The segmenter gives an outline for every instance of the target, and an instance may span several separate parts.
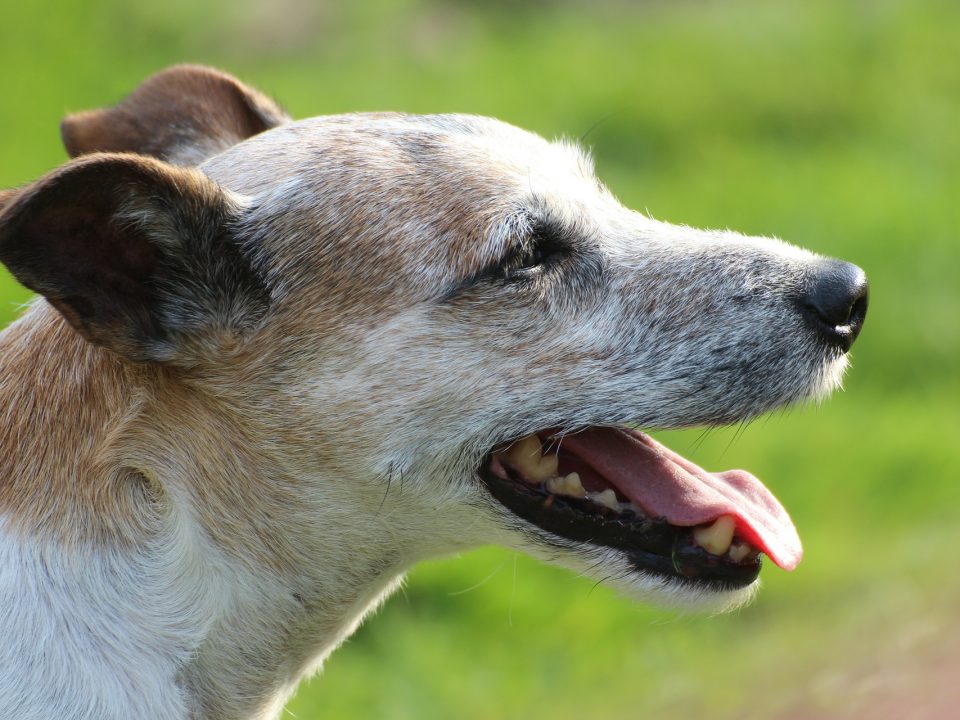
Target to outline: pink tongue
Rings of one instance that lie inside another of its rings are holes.
[[[736,519],[738,536],[765,553],[781,568],[792,571],[802,558],[802,546],[795,527],[783,506],[756,477],[743,470],[710,473],[672,451],[645,434],[627,429],[594,427],[564,436],[560,445],[562,454],[571,453],[589,466],[629,499],[640,506],[652,517],[662,517],[672,525],[693,526],[712,522],[721,515],[733,515]]]

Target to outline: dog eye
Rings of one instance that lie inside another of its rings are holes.
[[[495,274],[507,280],[520,280],[529,278],[538,272],[558,262],[569,249],[562,240],[559,233],[550,227],[538,228],[520,244],[501,260],[495,269]]]

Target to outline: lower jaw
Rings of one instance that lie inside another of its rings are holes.
[[[755,582],[761,569],[760,556],[747,561],[735,562],[726,557],[712,554],[695,544],[691,528],[672,525],[665,521],[600,507],[589,501],[554,494],[514,477],[502,478],[490,471],[488,461],[480,469],[480,478],[492,496],[511,513],[560,539],[620,551],[638,572],[676,582],[694,589],[721,592],[742,589]],[[570,546],[557,540],[556,544],[565,547]]]

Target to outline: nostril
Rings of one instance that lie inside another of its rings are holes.
[[[829,341],[845,350],[849,349],[859,333],[865,318],[868,302],[868,285],[865,273],[856,265],[839,261],[830,261],[819,267],[813,276],[801,303],[807,315],[818,327]]]
[[[867,288],[866,277],[861,269],[848,263],[843,263],[830,268],[825,272],[821,272],[815,280],[806,297],[807,306],[818,315],[820,319],[831,327],[848,325],[855,314],[863,315],[865,311]]]
[[[852,306],[847,322],[848,325],[855,326],[859,329],[862,325],[865,318],[868,302],[868,288],[865,276],[862,288],[862,293],[857,297]]]

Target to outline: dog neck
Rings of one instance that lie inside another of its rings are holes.
[[[267,718],[277,713],[300,677],[317,666],[394,586],[413,559],[388,520],[358,523],[367,510],[349,507],[359,499],[331,481],[329,495],[312,484],[309,493],[285,465],[282,437],[296,432],[289,428],[265,428],[228,398],[216,398],[187,376],[158,366],[133,365],[85,342],[42,300],[27,315],[0,336],[0,404],[6,416],[0,428],[0,607],[16,609],[0,621],[0,665],[5,668],[0,697],[24,696],[23,709],[49,709],[52,716],[88,717],[75,709],[90,706],[90,717],[114,717],[94,708],[118,708],[118,717]],[[85,684],[86,697],[52,699],[56,686],[81,666],[99,666],[98,681]],[[21,661],[43,645],[55,656],[41,666]]]

